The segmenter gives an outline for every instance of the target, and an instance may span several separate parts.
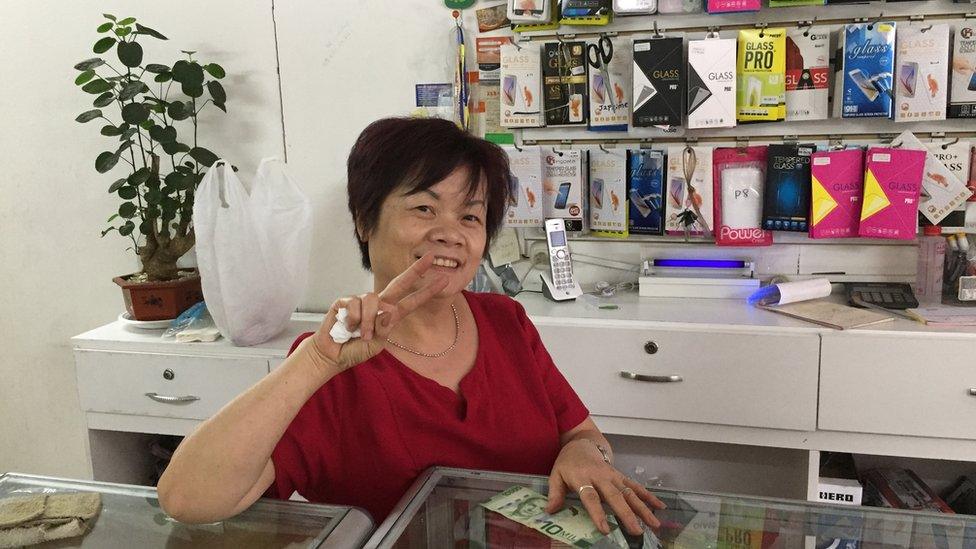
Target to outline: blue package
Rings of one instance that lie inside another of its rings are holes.
[[[627,150],[627,161],[629,213],[628,225],[630,233],[641,234],[662,235],[664,230],[663,215],[664,177],[663,178],[664,156],[663,151],[641,150]]]
[[[874,117],[893,118],[893,93],[892,89],[895,35],[896,27],[895,22],[872,22],[846,25],[844,34],[843,89],[842,117],[847,118]]]

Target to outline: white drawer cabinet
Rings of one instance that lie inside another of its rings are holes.
[[[775,334],[767,332],[704,332],[700,330],[650,329],[620,326],[599,327],[550,323],[543,320],[535,322],[545,344],[557,366],[578,393],[593,415],[812,431],[816,428],[819,339],[818,334]],[[623,377],[620,372],[627,372],[637,379]]]
[[[80,402],[84,411],[184,419],[205,420],[214,414],[225,404],[265,376],[270,370],[267,358],[186,356],[181,355],[132,352],[96,351],[78,349],[75,353]]]
[[[841,335],[825,334],[822,339],[819,428],[827,430],[976,440],[976,396],[970,393],[976,389],[976,342],[972,338],[932,337],[927,338],[893,335]]]

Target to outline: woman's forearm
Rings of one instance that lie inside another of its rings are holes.
[[[315,352],[308,337],[278,368],[225,406],[215,415],[203,423],[180,444],[158,484],[160,503],[171,516],[186,522],[203,522],[223,519],[237,511],[244,498],[250,496],[256,499],[255,488],[269,462],[272,451],[288,426],[303,405],[319,387],[334,376],[339,371]]]

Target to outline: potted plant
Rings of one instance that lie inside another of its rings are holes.
[[[131,240],[143,271],[113,278],[123,291],[126,308],[131,318],[138,320],[156,320],[172,318],[202,299],[199,275],[195,269],[177,269],[177,260],[195,245],[192,217],[194,192],[206,171],[219,157],[198,143],[198,115],[210,105],[226,112],[226,93],[219,80],[225,76],[224,68],[215,63],[202,63],[194,58],[194,51],[183,51],[185,58],[170,64],[144,63],[142,39],[168,40],[162,33],[137,23],[134,17],[119,18],[105,13],[105,22],[96,28],[103,36],[94,43],[93,52],[100,55],[74,65],[79,72],[74,82],[82,91],[93,96],[93,108],[78,115],[76,121],[81,123],[102,120],[101,134],[115,142],[109,149],[98,154],[93,164],[99,174],[109,173],[121,162],[127,173],[110,184],[108,192],[117,195],[121,202],[117,212],[108,218],[109,227],[102,231],[102,237],[113,231]]]

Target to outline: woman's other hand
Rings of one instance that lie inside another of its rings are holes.
[[[447,278],[439,275],[424,276],[434,262],[434,254],[427,253],[394,279],[379,293],[372,292],[338,299],[331,306],[323,322],[314,335],[309,338],[312,352],[321,360],[341,371],[370,359],[383,351],[383,343],[398,322],[443,290],[449,284]],[[351,339],[344,343],[336,343],[329,333],[337,321],[338,310],[344,308],[347,312],[345,327],[351,332],[359,329],[362,337]]]
[[[629,534],[638,535],[643,531],[640,521],[653,528],[660,527],[660,522],[654,515],[651,509],[663,510],[666,506],[641,484],[625,476],[604,460],[594,441],[587,438],[577,438],[566,443],[558,455],[549,478],[549,504],[545,512],[554,513],[563,506],[567,491],[577,492],[584,507],[600,531],[609,535],[610,529],[602,503],[606,503],[610,507],[618,522]]]

